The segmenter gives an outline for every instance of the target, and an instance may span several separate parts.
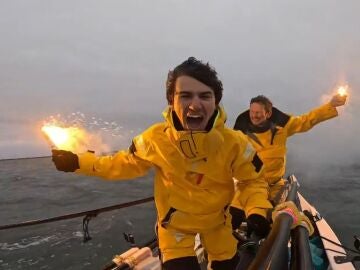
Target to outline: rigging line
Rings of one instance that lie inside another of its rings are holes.
[[[328,248],[324,248],[325,251],[330,251],[344,255],[349,255],[346,253],[342,252],[332,249]]]
[[[24,160],[37,159],[48,158],[52,158],[52,155],[45,155],[43,156],[32,156],[26,157],[8,158],[0,158],[0,162],[5,161],[9,161]],[[113,155],[117,153],[119,151],[117,150],[110,150],[112,151],[105,152],[101,152],[101,156],[106,155]]]
[[[48,155],[44,156],[34,156],[26,157],[10,158],[6,158],[0,159],[0,162],[4,161],[8,161],[23,160],[36,159],[49,158],[53,157],[51,155]]]
[[[13,224],[4,225],[0,226],[0,230],[22,227],[40,224],[53,222],[62,220],[71,219],[78,217],[90,215],[95,216],[100,213],[128,207],[137,205],[152,201],[154,200],[154,197],[150,197],[138,200],[124,203],[110,206],[91,210],[82,212],[69,214],[50,218],[39,220],[34,220]]]
[[[318,236],[321,238],[331,243],[344,249],[355,253],[360,254],[360,252],[347,247],[329,239],[323,236]]]

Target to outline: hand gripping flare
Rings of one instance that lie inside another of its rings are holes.
[[[77,155],[69,151],[61,150],[57,150],[53,149],[52,152],[52,160],[59,171],[69,172],[73,172],[80,168],[79,164],[79,160]]]

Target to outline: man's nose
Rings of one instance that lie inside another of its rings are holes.
[[[199,108],[201,108],[201,99],[196,95],[194,95],[190,103],[189,108],[195,110]]]

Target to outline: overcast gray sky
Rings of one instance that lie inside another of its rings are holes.
[[[339,117],[320,125],[308,133],[294,136],[289,142],[291,159],[352,163],[360,159],[360,144],[357,137],[360,131],[359,113],[360,97],[360,43],[359,18],[360,0],[253,1],[224,0],[220,1],[176,0],[147,1],[120,0],[70,0],[55,1],[45,0],[0,0],[0,158],[28,157],[49,154],[49,148],[39,131],[41,121],[55,114],[67,115],[76,112],[118,123],[128,137],[161,119],[161,113],[166,105],[164,84],[168,71],[191,55],[213,65],[223,81],[224,89],[223,104],[229,116],[228,124],[232,126],[238,113],[248,108],[249,98],[263,93],[273,100],[275,106],[288,113],[301,114],[321,104],[325,95],[329,96],[339,83],[346,81],[351,86],[349,103],[341,112]],[[122,147],[129,142],[116,142],[117,137],[103,139],[114,147]]]

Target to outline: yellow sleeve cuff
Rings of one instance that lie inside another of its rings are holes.
[[[80,169],[79,169],[75,172],[80,173],[93,172],[94,170],[94,165],[97,159],[96,155],[92,152],[88,151],[88,152],[81,154],[78,155],[79,159],[79,163]]]

